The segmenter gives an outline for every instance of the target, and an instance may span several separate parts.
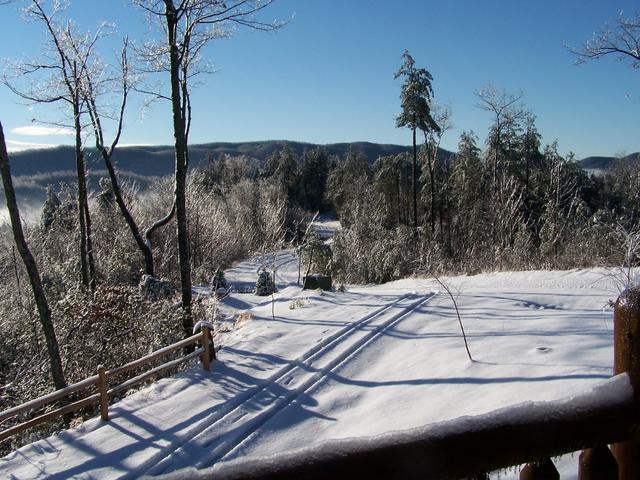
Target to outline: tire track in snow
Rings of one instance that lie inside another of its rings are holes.
[[[326,374],[338,368],[347,362],[386,331],[419,308],[436,294],[418,295],[406,295],[358,320],[345,329],[322,343],[321,348],[312,348],[304,361],[295,362],[290,368],[271,383],[262,388],[244,401],[205,428],[191,440],[148,471],[147,474],[156,475],[187,466],[202,468],[213,465],[234,449],[272,418],[282,411],[324,379]],[[397,306],[399,310],[389,317],[382,315]]]
[[[174,462],[173,457],[179,457],[181,449],[204,431],[216,425],[248,403],[255,399],[273,385],[283,380],[295,370],[305,366],[309,367],[306,362],[313,362],[314,357],[320,356],[325,352],[331,350],[351,334],[355,330],[363,329],[374,320],[405,300],[413,296],[407,293],[381,307],[377,308],[358,319],[351,322],[317,343],[297,358],[278,370],[272,375],[258,384],[224,403],[206,419],[195,425],[183,435],[179,443],[173,442],[169,447],[172,453],[168,455],[165,449],[159,451],[141,464],[138,468],[121,478],[137,478],[143,474],[158,475],[170,469]]]

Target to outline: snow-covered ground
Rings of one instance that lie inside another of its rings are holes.
[[[340,221],[331,217],[319,216],[315,222],[311,226],[310,230],[318,236],[318,237],[327,241],[330,241],[335,234],[342,228]]]
[[[452,302],[436,283],[427,279],[407,279],[379,286],[349,287],[346,292],[303,291],[297,286],[298,266],[292,251],[276,255],[278,292],[272,298],[231,292],[219,305],[231,323],[211,373],[196,366],[129,396],[110,408],[110,422],[93,419],[80,426],[22,448],[0,460],[0,478],[77,478],[110,479],[156,475],[187,467],[203,468],[222,461],[276,453],[331,440],[376,435],[423,426],[467,415],[476,415],[526,401],[554,400],[579,393],[610,378],[612,361],[612,313],[606,302],[616,297],[620,288],[606,270],[512,272],[445,278],[456,296],[475,362],[468,361]],[[274,259],[258,256],[227,271],[228,282],[241,290],[251,287],[262,264],[274,265]],[[559,462],[562,478],[577,478],[577,455]],[[516,478],[513,473],[505,472],[499,478]]]

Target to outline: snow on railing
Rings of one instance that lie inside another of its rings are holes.
[[[418,479],[459,478],[527,462],[534,458],[542,458],[571,452],[603,442],[612,443],[630,438],[640,423],[628,421],[635,408],[633,391],[628,374],[624,373],[604,382],[583,394],[556,401],[524,403],[476,416],[467,416],[406,431],[393,432],[374,437],[334,440],[309,447],[276,455],[224,462],[204,470],[188,469],[157,477],[166,480],[201,479],[305,479],[380,478]]]
[[[122,366],[107,370],[99,365],[97,375],[88,378],[59,390],[4,411],[0,413],[0,424],[8,420],[21,415],[28,415],[54,402],[62,402],[71,395],[92,388],[97,388],[98,392],[73,402],[66,404],[35,417],[0,431],[0,441],[4,440],[34,426],[60,417],[92,405],[99,404],[102,419],[108,421],[108,403],[110,398],[119,393],[138,385],[148,379],[178,366],[195,357],[200,357],[204,369],[209,370],[211,358],[215,358],[210,324],[203,323],[200,327],[199,332],[182,340]],[[109,380],[128,372],[145,366],[156,360],[176,351],[198,343],[202,345],[192,352],[170,361],[166,362],[110,388]]]

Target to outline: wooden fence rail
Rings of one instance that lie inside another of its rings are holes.
[[[15,425],[0,432],[0,442],[27,429],[89,406],[99,404],[101,417],[104,421],[108,421],[108,401],[116,394],[136,386],[148,379],[180,365],[193,358],[200,357],[204,369],[209,370],[211,357],[215,357],[215,351],[212,347],[212,338],[210,326],[204,325],[200,332],[173,344],[124,365],[108,370],[99,365],[97,374],[64,388],[4,411],[0,413],[0,424],[5,421],[21,415],[26,415],[54,402],[59,402],[76,393],[85,391],[92,388],[96,388],[97,392],[81,399],[67,404]],[[200,342],[200,347],[190,353],[173,360],[166,362],[110,388],[108,381],[133,370],[141,368],[169,354]]]
[[[407,432],[396,432],[372,438],[334,440],[315,446],[261,458],[242,459],[221,463],[209,469],[190,472],[188,478],[196,480],[280,480],[401,479],[405,480],[481,478],[477,472],[486,472],[574,451],[600,444],[615,443],[633,438],[640,427],[640,420],[627,374],[621,374],[595,391],[574,398],[575,410],[565,400],[524,404],[481,415],[456,419],[427,426]],[[185,479],[185,472],[177,472],[159,477],[164,480]],[[552,475],[524,477],[551,480]],[[616,394],[607,396],[607,390]]]

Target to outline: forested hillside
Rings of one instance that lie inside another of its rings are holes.
[[[59,189],[60,183],[73,184],[76,180],[74,146],[60,146],[55,148],[27,150],[12,153],[12,172],[18,196],[25,213],[38,211],[46,196],[46,189],[50,184]],[[172,175],[174,170],[175,154],[172,146],[131,146],[114,149],[113,160],[121,177],[136,184],[138,188],[144,191],[159,178]],[[311,150],[321,146],[302,142],[269,140],[271,141],[235,143],[222,142],[193,145],[189,146],[190,161],[192,168],[202,166],[223,156],[245,157],[248,162],[257,162],[262,166],[269,156],[285,147],[289,148],[297,157],[301,157],[306,150]],[[331,156],[342,157],[349,151],[362,152],[372,162],[381,155],[395,155],[409,150],[410,147],[362,142],[323,145],[322,148]],[[108,176],[102,159],[95,148],[86,148],[87,178],[90,188],[94,191],[99,190],[99,180]],[[443,156],[448,156],[450,152],[442,151]],[[4,196],[0,200],[0,205],[4,205]]]

